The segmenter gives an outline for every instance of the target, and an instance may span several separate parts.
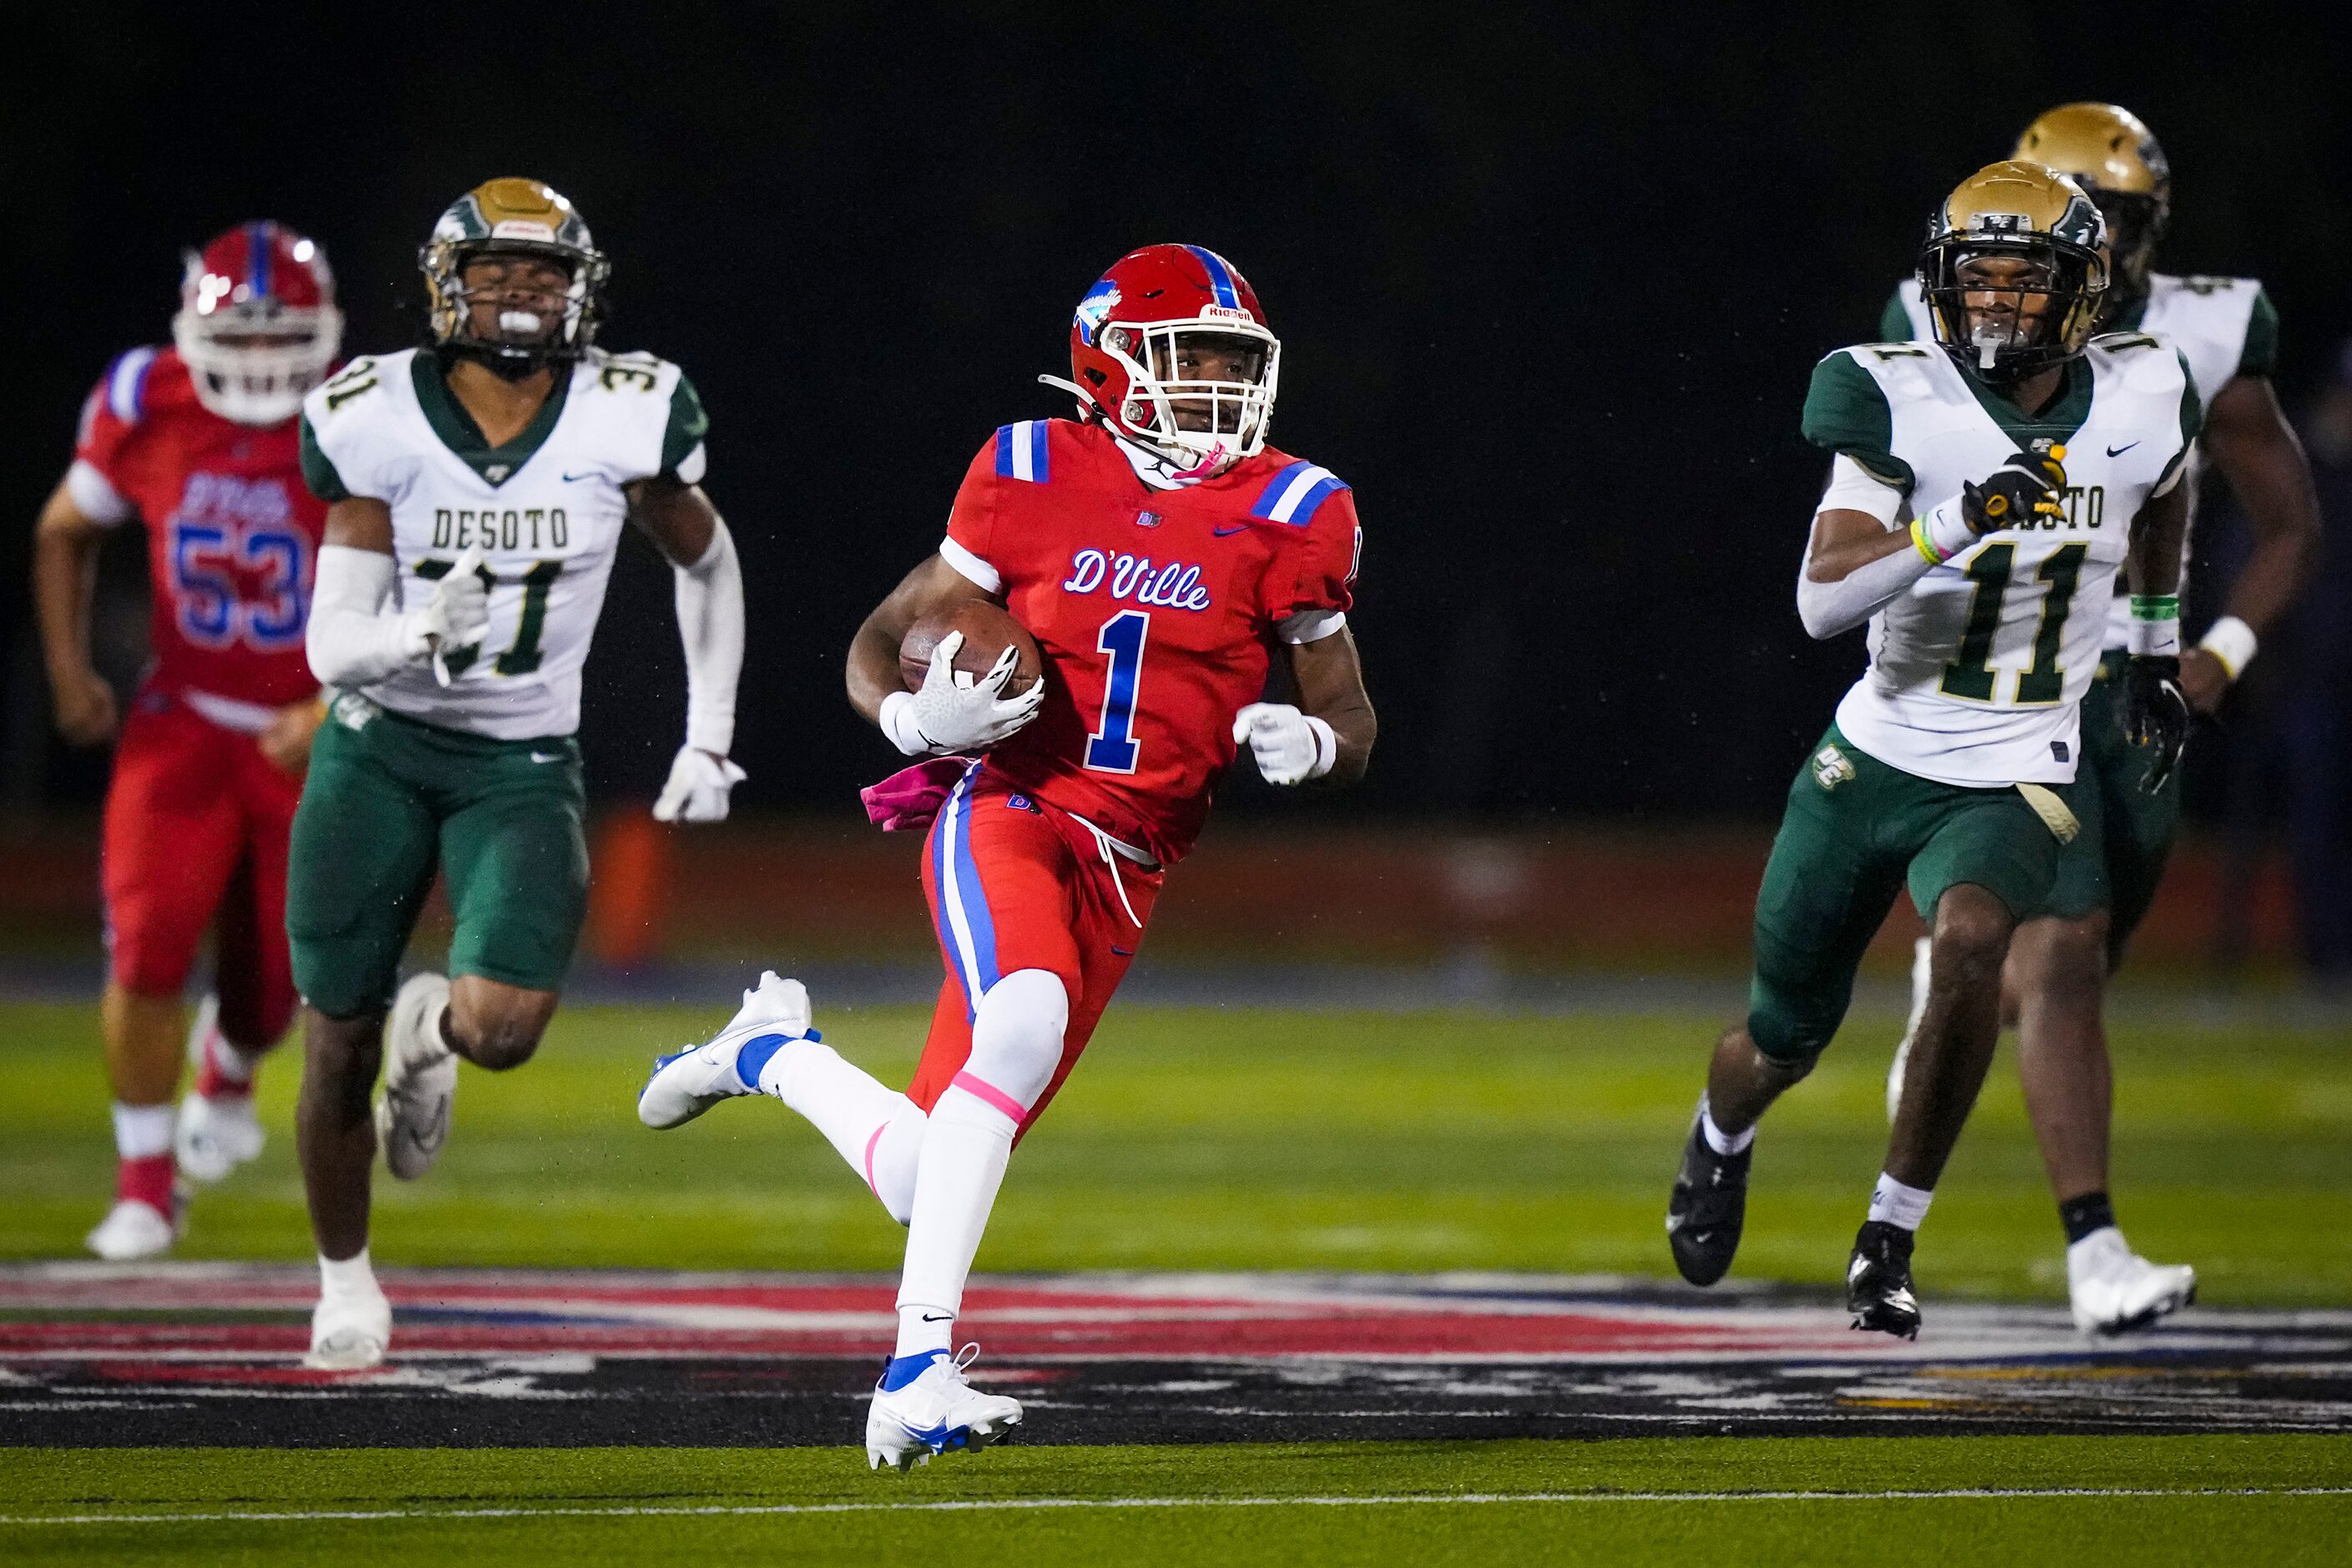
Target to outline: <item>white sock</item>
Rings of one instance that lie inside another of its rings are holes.
[[[1874,1191],[1867,1217],[1870,1221],[1892,1224],[1907,1231],[1916,1231],[1927,1215],[1933,1195],[1933,1190],[1912,1187],[1882,1172]]]
[[[322,1298],[332,1299],[365,1298],[383,1294],[373,1272],[368,1248],[364,1247],[348,1259],[335,1260],[320,1255],[319,1259]]]
[[[920,1146],[924,1116],[903,1094],[893,1091],[820,1042],[795,1040],[777,1049],[760,1069],[757,1089],[778,1099],[811,1122],[902,1224],[906,1223],[913,1197],[915,1156]]]
[[[1753,1124],[1736,1135],[1724,1132],[1713,1119],[1706,1099],[1704,1093],[1699,1106],[1702,1134],[1711,1151],[1719,1156],[1733,1156],[1744,1152],[1754,1142],[1758,1126]]]
[[[893,1353],[894,1359],[951,1350],[954,1313],[944,1309],[910,1302],[899,1305],[898,1338]]]
[[[924,1132],[917,1173],[898,1303],[903,1308],[918,1304],[951,1316],[960,1310],[962,1291],[1008,1163],[1016,1125],[1003,1110],[963,1089],[950,1087],[933,1109]]]
[[[961,1310],[961,1295],[1022,1121],[1044,1092],[1061,1058],[1068,1012],[1066,988],[1051,972],[1028,968],[1003,977],[985,994],[974,1016],[971,1055],[933,1107],[920,1138],[900,1292],[902,1353],[919,1353],[904,1348],[910,1306],[953,1315]],[[942,1336],[952,1330],[950,1322],[927,1326]]]
[[[112,1106],[112,1121],[119,1158],[127,1160],[144,1159],[169,1152],[173,1147],[173,1109],[170,1104],[156,1106],[132,1106],[116,1100]]]

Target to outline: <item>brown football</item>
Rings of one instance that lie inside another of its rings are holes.
[[[964,640],[956,656],[954,668],[977,679],[987,674],[1008,645],[1019,649],[1014,673],[1005,688],[1007,697],[1024,691],[1042,677],[1042,654],[1034,639],[1003,608],[984,600],[965,601],[921,618],[904,635],[899,652],[902,681],[909,691],[921,688],[937,644],[952,631],[961,631]]]

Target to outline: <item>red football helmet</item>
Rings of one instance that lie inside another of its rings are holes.
[[[1245,279],[1219,255],[1201,246],[1165,244],[1142,247],[1119,259],[1085,295],[1075,312],[1070,342],[1074,380],[1041,377],[1076,395],[1084,410],[1098,416],[1116,433],[1169,463],[1179,478],[1206,477],[1259,452],[1265,444],[1278,378],[1279,342],[1267,328],[1258,298]],[[1190,353],[1216,341],[1224,352],[1241,347],[1238,377],[1198,380],[1184,374]]]
[[[181,307],[173,321],[173,340],[204,406],[225,418],[248,426],[274,426],[296,416],[304,395],[320,380],[339,352],[343,320],[335,305],[332,276],[323,252],[314,242],[269,220],[245,223],[213,238],[201,252],[186,253]]]

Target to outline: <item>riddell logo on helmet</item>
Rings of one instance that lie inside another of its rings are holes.
[[[517,238],[553,243],[557,237],[553,228],[543,223],[533,220],[517,219],[504,219],[492,226],[491,237],[495,238]]]
[[[1234,321],[1255,324],[1255,319],[1247,310],[1212,303],[1202,308],[1198,313],[1201,319]]]

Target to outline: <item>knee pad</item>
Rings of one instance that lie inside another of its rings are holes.
[[[1004,976],[987,991],[976,1010],[972,1026],[972,1046],[965,1069],[1026,1108],[1035,1105],[1060,1063],[1069,1013],[1068,993],[1062,980],[1049,970],[1027,969]]]

